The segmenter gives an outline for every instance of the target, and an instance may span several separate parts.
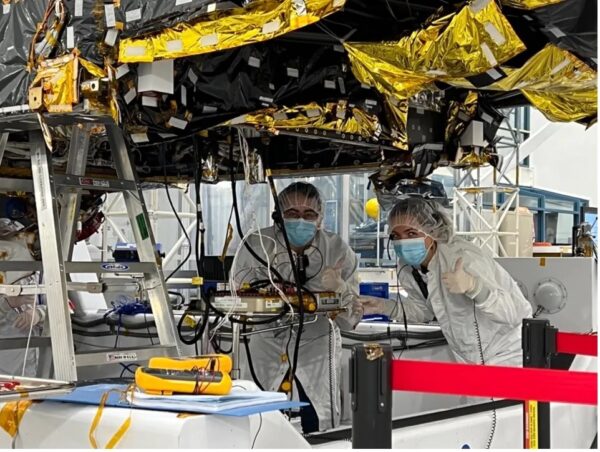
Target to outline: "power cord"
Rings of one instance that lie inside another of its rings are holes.
[[[167,197],[169,203],[171,208],[182,231],[188,243],[188,251],[186,257],[182,261],[164,280],[167,281],[177,272],[182,268],[189,259],[191,255],[192,251],[192,246],[190,238],[184,226],[180,217],[175,208],[172,200],[170,194],[168,184],[166,164],[166,151],[163,147],[162,153],[163,161],[163,166],[164,184]]]
[[[258,386],[261,391],[264,391],[264,388],[260,382],[256,374],[251,355],[249,345],[249,341],[247,335],[245,334],[247,330],[247,326],[245,323],[242,327],[243,336],[242,337],[244,344],[249,369],[254,382]]]
[[[475,326],[476,336],[478,343],[480,355],[481,364],[485,366],[485,360],[483,351],[481,338],[480,331],[476,314],[476,306],[474,300],[473,303],[474,325]],[[486,449],[490,449],[494,438],[497,424],[497,414],[496,409],[492,409],[492,422],[491,429],[486,445]],[[493,401],[493,397],[491,400]]]
[[[260,432],[262,428],[263,419],[262,417],[262,413],[259,413],[259,417],[260,421],[259,422],[259,426],[256,433],[252,443],[251,449],[254,449],[256,441]]]

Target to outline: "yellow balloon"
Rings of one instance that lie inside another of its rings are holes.
[[[379,204],[376,198],[371,198],[366,202],[365,207],[365,211],[368,216],[373,219],[376,220],[379,218],[380,212],[379,208]]]

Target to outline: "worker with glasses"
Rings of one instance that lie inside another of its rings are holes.
[[[340,329],[353,330],[362,317],[362,306],[358,300],[359,284],[357,276],[358,262],[356,255],[339,235],[323,230],[323,201],[318,189],[309,183],[297,182],[285,188],[278,197],[285,229],[300,276],[300,282],[306,293],[334,292],[340,296],[341,312],[318,315],[315,321],[307,315],[301,337],[294,380],[290,382],[290,370],[293,359],[298,326],[257,334],[250,336],[250,356],[257,379],[264,390],[292,392],[295,399],[308,402],[310,406],[301,409],[301,425],[304,433],[325,430],[339,425],[341,405],[341,366],[342,344]],[[295,279],[282,229],[277,224],[252,234],[248,239],[248,243],[261,259],[267,262],[287,281],[294,283]],[[234,278],[240,287],[244,284],[275,279],[274,275],[247,250],[243,247],[238,257]],[[250,378],[249,364],[246,358],[245,377]],[[286,316],[279,322],[289,322]]]

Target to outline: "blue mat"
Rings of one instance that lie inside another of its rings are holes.
[[[93,385],[79,387],[70,393],[53,397],[46,398],[45,400],[59,402],[98,406],[103,394],[108,391],[113,390],[124,391],[128,385],[110,384],[97,384]],[[245,416],[272,411],[300,408],[309,404],[303,402],[289,401],[282,401],[280,402],[272,402],[259,405],[229,409],[215,413],[209,413],[227,416]],[[159,411],[180,412],[207,414],[200,405],[197,409],[187,404],[184,409],[178,410],[174,407],[170,408],[166,408],[161,406],[153,407],[146,406],[142,407],[130,406],[128,402],[121,400],[121,394],[114,392],[109,394],[105,406],[120,408],[129,408]]]

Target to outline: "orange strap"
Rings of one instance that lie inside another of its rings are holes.
[[[103,394],[90,428],[88,436],[90,443],[94,449],[98,449],[95,433],[100,421],[107,400],[110,393],[116,391],[109,391]],[[128,418],[123,423],[107,443],[104,449],[113,449],[120,441],[131,426],[131,417],[132,413],[130,409]]]

